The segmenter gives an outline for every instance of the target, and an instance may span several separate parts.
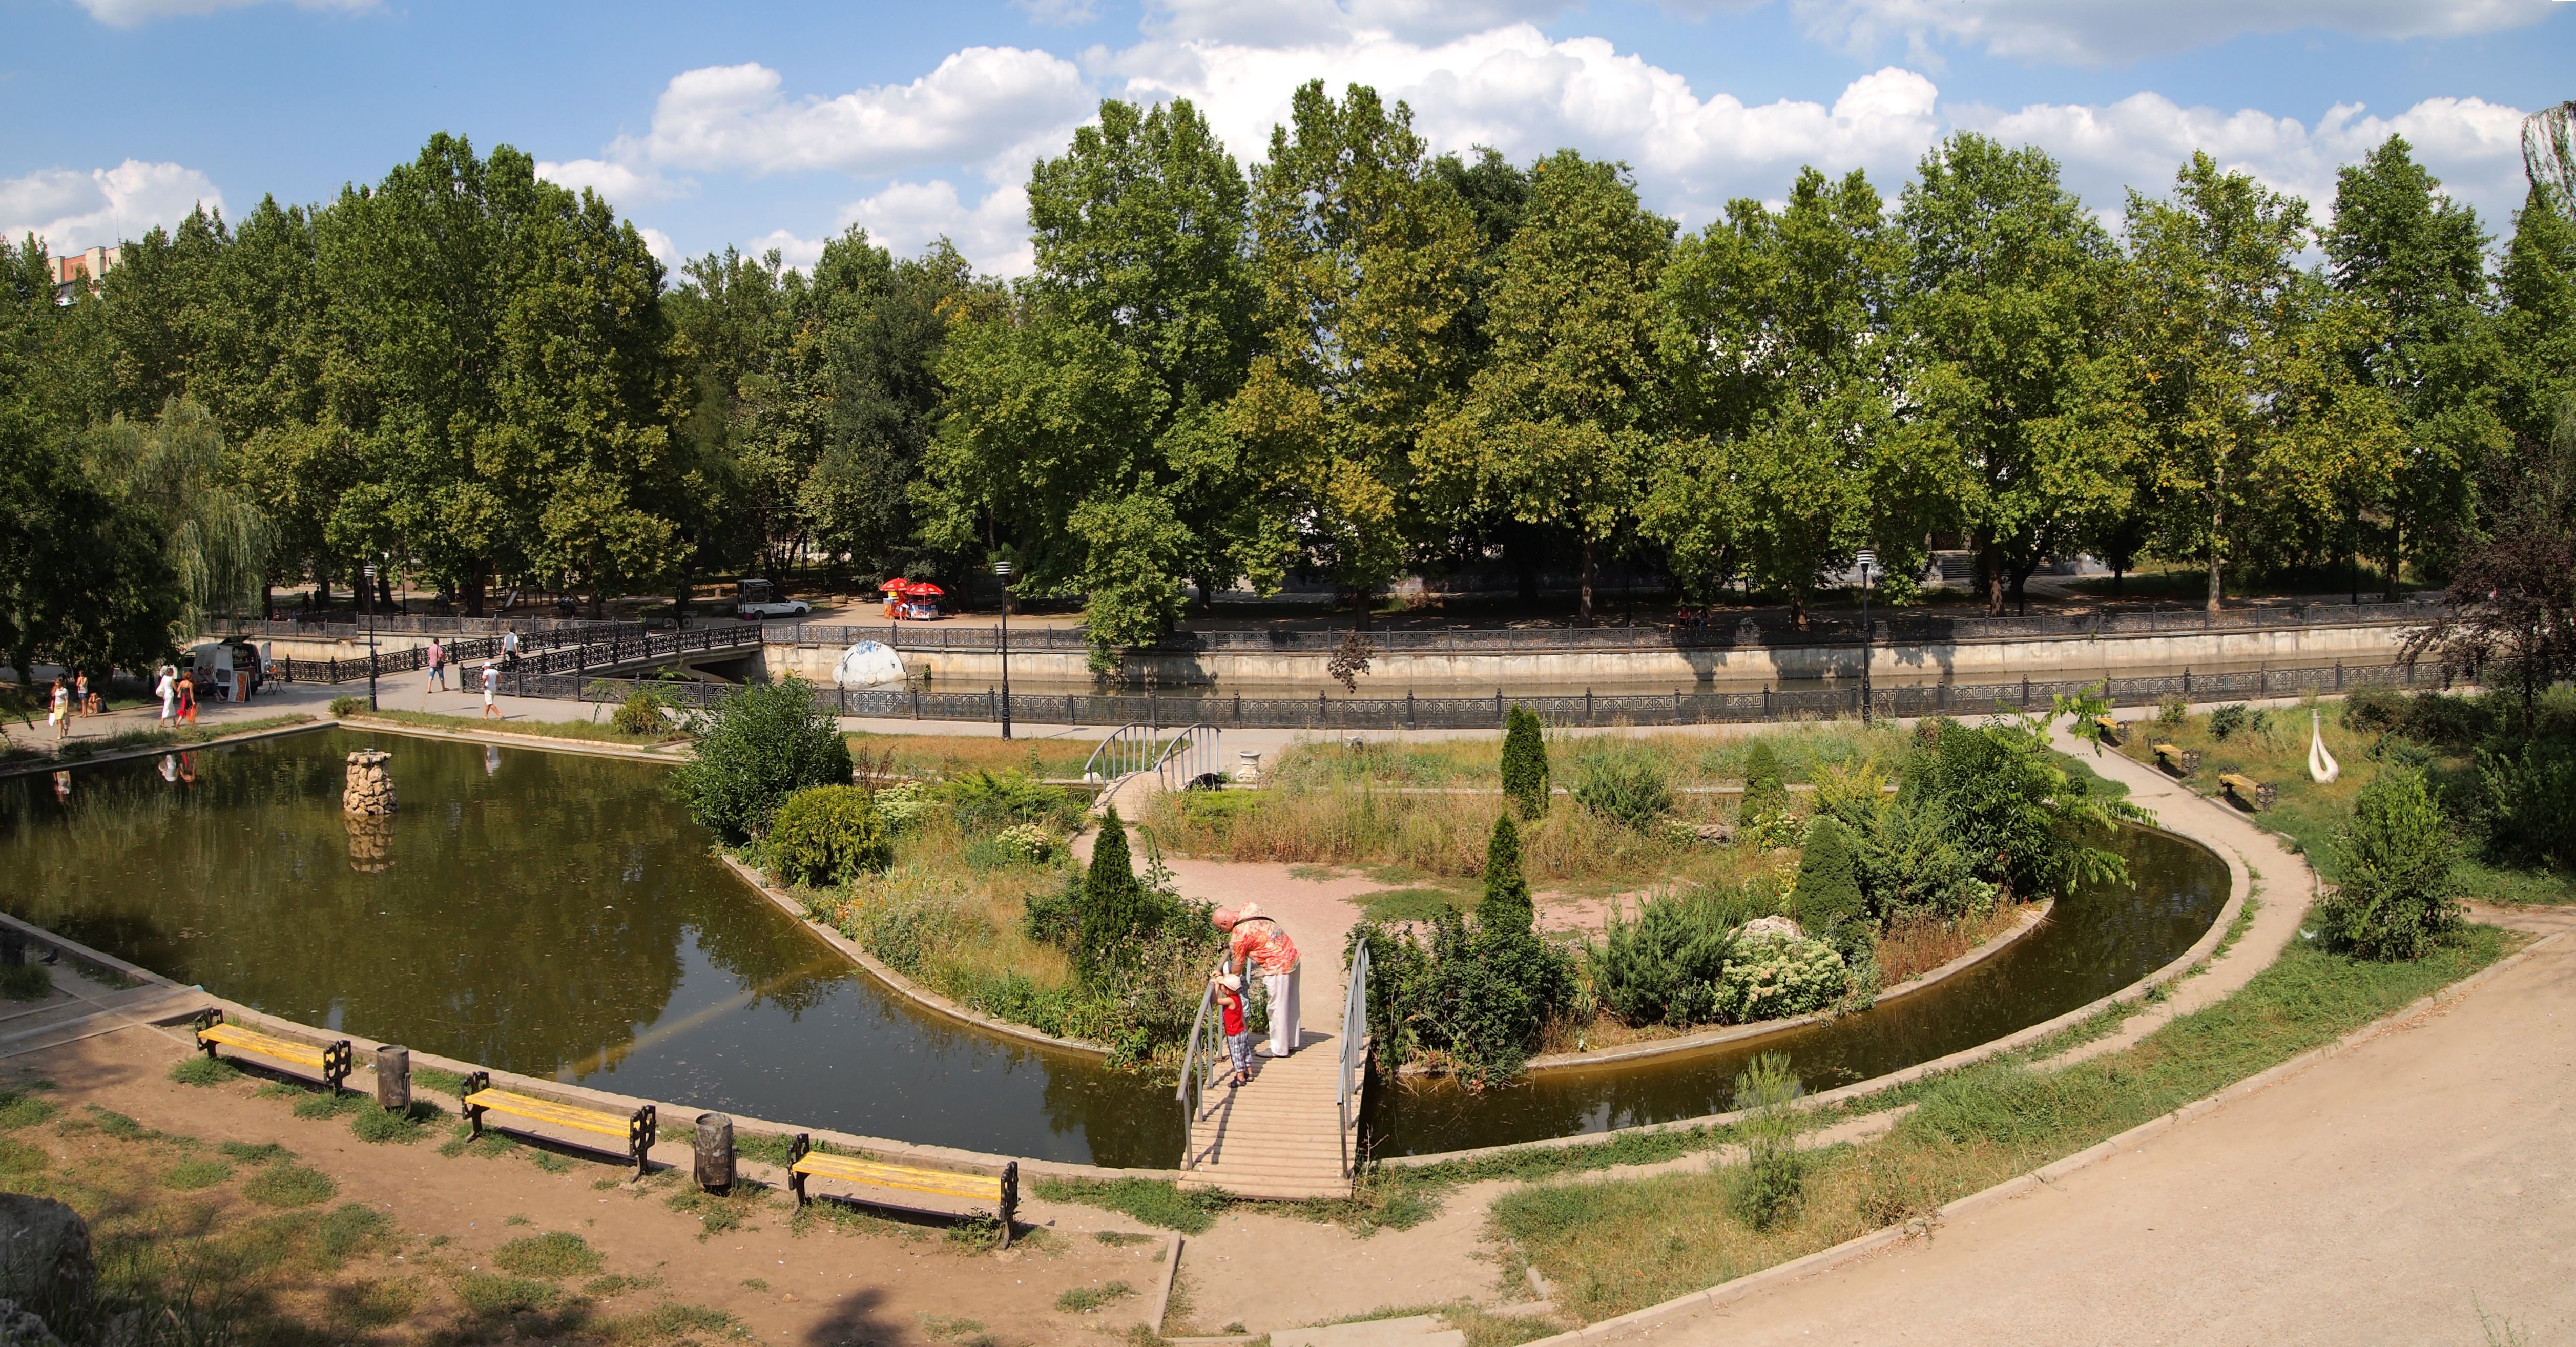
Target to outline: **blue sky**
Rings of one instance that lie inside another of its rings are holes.
[[[1195,99],[1248,164],[1302,80],[1362,81],[1410,101],[1435,149],[1490,143],[1523,161],[1563,145],[1631,162],[1647,201],[1696,228],[1736,195],[1778,199],[1801,165],[1865,169],[1892,195],[1926,144],[1962,126],[2049,147],[2090,205],[2115,214],[2126,186],[2158,191],[2195,146],[2327,208],[2335,171],[2395,130],[2499,231],[2521,196],[2517,125],[2523,111],[2575,95],[2576,5],[2542,0],[1714,0],[1576,5],[1539,0],[1177,0],[818,6],[424,4],[383,0],[1,0],[0,109],[16,132],[0,152],[0,230],[41,232],[58,251],[138,234],[206,199],[237,215],[267,194],[308,203],[378,177],[440,129],[529,151],[557,181],[600,187],[672,260],[732,244],[810,260],[823,239],[855,222],[903,250],[947,234],[983,267],[1008,274],[1026,266],[1021,184],[1032,156],[1056,152],[1102,96]]]

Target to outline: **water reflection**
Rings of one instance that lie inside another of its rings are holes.
[[[0,783],[0,901],[12,914],[270,1013],[509,1069],[782,1121],[1036,1157],[1148,1166],[1170,1165],[1182,1142],[1167,1087],[1103,1070],[1086,1058],[1005,1043],[919,1012],[843,962],[710,859],[707,838],[661,790],[661,768],[643,763],[329,730],[150,762],[112,764],[60,774],[51,793],[24,778]],[[387,748],[404,810],[361,820],[339,811],[346,753]]]
[[[2059,904],[2048,924],[1992,959],[1918,996],[1755,1044],[1716,1049],[1645,1066],[1542,1073],[1518,1085],[1471,1095],[1440,1080],[1369,1092],[1367,1118],[1375,1154],[1400,1155],[1501,1144],[1704,1116],[1731,1108],[1734,1077],[1757,1052],[1786,1052],[1807,1089],[1814,1091],[1863,1080],[1982,1043],[2080,1006],[2141,978],[2185,951],[2206,932],[2227,897],[2227,869],[2217,856],[2195,843],[2149,829],[2124,829],[2113,846],[2127,857],[2136,886],[2106,885],[2084,889]]]

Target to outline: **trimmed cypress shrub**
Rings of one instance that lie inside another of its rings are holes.
[[[1757,738],[1747,753],[1745,764],[1746,791],[1739,809],[1739,838],[1763,849],[1787,844],[1795,834],[1792,829],[1794,816],[1776,754],[1766,741]]]
[[[1500,763],[1502,789],[1522,819],[1536,820],[1547,812],[1550,799],[1549,768],[1541,728],[1535,714],[1517,704],[1510,709]]]
[[[1517,825],[1507,813],[1497,819],[1490,837],[1484,873],[1484,890],[1476,911],[1479,931],[1528,933],[1534,930],[1534,903],[1522,869]]]
[[[870,792],[850,784],[808,787],[787,797],[773,816],[766,853],[779,878],[789,884],[811,886],[848,884],[861,874],[882,871],[893,862],[893,848]]]
[[[1799,920],[1810,936],[1831,943],[1854,969],[1862,967],[1874,943],[1874,931],[1868,919],[1866,901],[1859,888],[1852,836],[1830,815],[1819,815],[1809,823],[1793,898]]]
[[[2451,826],[2427,790],[2422,773],[2391,767],[2363,789],[2354,801],[2352,818],[2334,841],[2341,872],[2340,888],[2321,905],[2319,914],[2332,943],[2363,958],[2387,960],[2420,958],[2456,933],[2462,921]]]
[[[1144,889],[1134,871],[1127,835],[1114,805],[1106,809],[1083,882],[1079,906],[1079,934],[1075,952],[1078,966],[1088,973],[1099,973],[1116,963],[1119,948],[1132,937],[1147,915]]]

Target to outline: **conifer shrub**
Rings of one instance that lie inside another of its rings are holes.
[[[1870,933],[1868,907],[1858,883],[1853,839],[1843,825],[1827,814],[1810,821],[1800,862],[1794,898],[1796,915],[1809,935],[1834,943],[1852,966],[1858,967]]]
[[[1737,911],[1708,892],[1650,895],[1631,918],[1616,909],[1609,915],[1602,940],[1587,951],[1590,971],[1602,1005],[1613,1015],[1631,1025],[1663,1024],[1679,1028],[1718,1020],[1717,985],[1733,947],[1732,928],[1739,924]]]
[[[1549,765],[1539,722],[1534,713],[1516,704],[1509,710],[1499,769],[1504,793],[1522,819],[1532,820],[1542,817],[1548,810],[1550,799]]]
[[[1395,1065],[1426,1051],[1435,1055],[1472,1089],[1517,1076],[1549,1020],[1574,1002],[1575,983],[1572,957],[1537,934],[1532,900],[1521,867],[1518,827],[1507,810],[1490,834],[1483,893],[1472,921],[1450,908],[1433,918],[1428,945],[1376,921],[1362,921],[1351,933],[1352,950],[1365,942],[1371,950],[1372,976],[1367,1013],[1384,1062]]]
[[[2351,819],[2334,841],[2341,872],[2341,887],[2320,906],[2319,915],[2331,943],[2360,957],[2377,960],[2419,959],[2458,933],[2462,923],[2452,828],[2427,789],[2422,773],[2390,767],[2356,796]]]
[[[1578,779],[1571,793],[1574,800],[1588,810],[1637,831],[1649,830],[1671,811],[1673,797],[1668,770],[1655,753],[1616,741],[1605,741],[1578,759]]]
[[[1788,845],[1795,837],[1795,816],[1777,757],[1769,742],[1757,738],[1747,753],[1744,770],[1746,786],[1738,817],[1738,839],[1762,849]]]
[[[818,887],[850,884],[862,874],[884,871],[893,861],[893,846],[870,792],[852,785],[810,786],[787,797],[773,817],[766,845],[766,856],[778,877],[787,884]]]
[[[1147,917],[1144,888],[1135,873],[1126,831],[1114,804],[1105,811],[1090,862],[1083,876],[1077,911],[1078,934],[1075,949],[1077,964],[1089,974],[1099,974],[1118,960],[1120,950],[1137,932]]]

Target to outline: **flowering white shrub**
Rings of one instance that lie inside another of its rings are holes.
[[[1036,824],[1016,824],[1002,828],[997,835],[997,841],[1029,863],[1042,863],[1051,857],[1057,845],[1056,839],[1044,826]]]
[[[928,789],[924,783],[908,781],[879,788],[875,793],[875,801],[879,815],[890,833],[901,833],[939,806],[928,796]]]
[[[1826,941],[1794,937],[1778,931],[1750,930],[1741,933],[1721,971],[1715,988],[1718,1011],[1724,1021],[1742,1023],[1795,1016],[1828,1007],[1849,988],[1849,971],[1841,954]]]

